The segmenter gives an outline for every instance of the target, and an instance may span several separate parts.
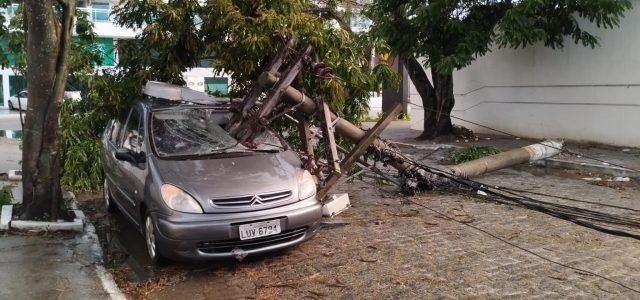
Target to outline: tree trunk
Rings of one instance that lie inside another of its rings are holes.
[[[436,112],[432,112],[433,118],[435,121],[433,133],[433,137],[450,134],[453,133],[453,126],[451,120],[451,112],[455,104],[455,98],[453,92],[453,79],[451,73],[445,74],[436,72],[432,68],[432,77],[437,100],[436,108]],[[426,133],[426,126],[425,131]]]
[[[438,136],[452,133],[453,129],[450,116],[451,111],[455,103],[455,99],[453,93],[453,83],[452,74],[443,74],[432,71],[433,86],[423,67],[413,55],[402,59],[410,77],[422,100],[424,112],[424,126],[422,134],[416,139],[432,139]]]
[[[24,219],[57,219],[61,197],[60,174],[60,138],[58,121],[67,77],[68,56],[75,9],[75,0],[57,1],[62,8],[61,24],[55,14],[53,0],[25,0],[27,31],[27,75],[29,99],[23,135],[23,204],[19,215]]]

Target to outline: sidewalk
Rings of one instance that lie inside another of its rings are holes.
[[[606,174],[613,176],[620,176],[640,178],[640,148],[618,147],[588,143],[565,142],[563,153],[539,163],[551,167],[580,170],[590,172]],[[540,142],[540,140],[524,139],[518,139],[506,136],[479,134],[477,140],[466,140],[462,139],[454,140],[428,141],[415,139],[422,131],[411,129],[408,122],[396,121],[389,125],[381,134],[382,138],[402,144],[412,145],[418,148],[431,152],[437,149],[462,148],[474,145],[487,146],[492,146],[502,151],[516,148]],[[440,150],[436,155],[443,156],[447,151]],[[364,127],[372,127],[368,122]],[[568,152],[579,153],[579,155],[574,155]],[[624,165],[627,169],[619,168]]]
[[[109,295],[105,291],[95,268],[96,258],[93,253],[91,240],[86,239],[83,235],[49,233],[48,236],[42,234],[37,236],[9,235],[0,236],[0,299],[110,299]]]
[[[101,259],[101,250],[96,235],[92,233],[93,226],[85,223],[85,233],[29,233],[21,234],[0,232],[0,299],[112,299],[118,297],[117,290],[110,286],[109,275],[105,274]],[[18,146],[19,140],[0,138],[0,152],[3,156],[0,160],[0,174],[12,169],[20,169],[18,162],[21,158],[21,152]],[[17,184],[14,190],[14,198],[21,199],[20,182],[0,181],[0,186],[7,184]],[[110,288],[113,296],[106,292],[104,288]]]

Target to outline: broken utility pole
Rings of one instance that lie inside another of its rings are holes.
[[[286,116],[298,123],[301,138],[303,142],[304,167],[319,179],[318,199],[323,200],[341,176],[346,174],[366,151],[371,151],[385,163],[397,169],[402,177],[413,182],[412,187],[431,188],[437,185],[447,184],[447,180],[427,172],[379,137],[380,133],[385,129],[401,110],[402,103],[398,103],[371,129],[366,131],[337,115],[331,111],[323,96],[315,100],[291,85],[306,64],[310,65],[315,76],[325,80],[331,78],[331,70],[321,62],[310,44],[306,44],[288,64],[283,71],[279,72],[296,42],[295,38],[291,38],[273,60],[270,65],[260,76],[240,106],[234,108],[235,114],[227,127],[228,131],[243,143],[250,143],[257,133],[278,117]],[[501,168],[535,159],[545,158],[557,154],[562,143],[550,142],[546,144],[538,144],[506,152],[487,158],[451,167],[448,171],[451,175],[464,177],[475,176]],[[310,122],[311,118],[319,121],[325,148],[326,160],[322,161],[315,157],[312,141],[313,137]],[[334,133],[338,134],[356,144],[340,159]],[[292,113],[295,117],[291,117],[287,113]],[[325,177],[323,171],[329,171]],[[264,90],[269,91],[263,96]]]

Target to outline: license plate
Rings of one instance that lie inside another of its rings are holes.
[[[239,232],[241,240],[245,240],[268,236],[277,234],[281,232],[280,220],[270,220],[268,221],[258,222],[254,223],[239,225]]]

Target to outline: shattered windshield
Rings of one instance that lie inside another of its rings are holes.
[[[193,156],[206,155],[218,153],[246,152],[268,150],[278,150],[283,148],[280,142],[269,132],[264,132],[248,147],[241,144],[224,130],[224,127],[229,120],[229,112],[223,111],[213,108],[198,108],[194,107],[156,111],[152,113],[151,124],[151,138],[155,149],[159,157]]]

